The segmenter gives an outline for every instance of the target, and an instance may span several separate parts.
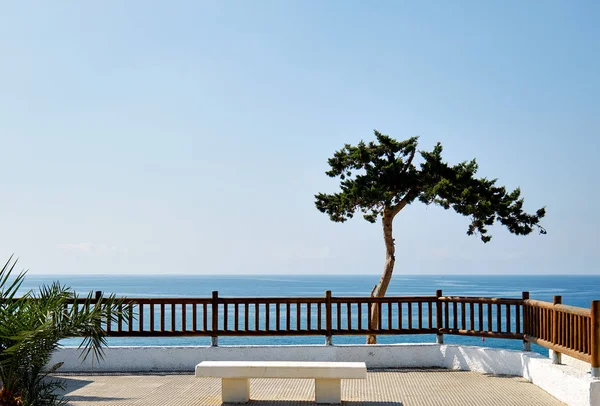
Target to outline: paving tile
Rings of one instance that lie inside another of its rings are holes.
[[[366,380],[342,380],[342,397],[344,406],[463,406],[467,405],[480,406],[494,405],[511,406],[559,406],[563,404],[541,389],[521,378],[515,377],[488,375],[472,372],[437,369],[399,369],[395,370],[369,370]],[[222,406],[220,378],[196,378],[190,374],[166,374],[135,374],[59,375],[68,384],[65,394],[71,406],[184,406]],[[314,380],[284,379],[251,379],[251,400],[248,406],[314,406]]]

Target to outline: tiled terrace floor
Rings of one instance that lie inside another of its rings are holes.
[[[416,370],[375,370],[369,371],[367,380],[342,380],[342,404],[350,406],[399,406],[468,405],[483,406],[487,405],[518,406],[558,406],[563,404],[541,389],[521,378],[486,375],[473,372],[451,371],[438,369]],[[141,374],[137,375],[61,375],[67,382],[66,396],[72,406],[114,406],[131,405],[142,406],[179,405],[212,406],[221,405],[220,388],[220,378],[196,378],[192,375],[172,374]],[[314,380],[252,379],[251,384],[251,400],[248,406],[312,406],[314,398]]]

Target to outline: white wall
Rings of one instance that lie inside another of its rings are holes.
[[[204,360],[257,360],[292,361],[364,361],[369,368],[437,367],[473,371],[484,373],[522,376],[567,404],[573,406],[600,406],[600,381],[593,381],[588,372],[565,365],[552,365],[551,360],[535,353],[471,346],[427,344],[395,344],[397,345],[272,346],[181,347],[111,347],[106,350],[105,359],[101,362],[81,361],[76,347],[61,348],[54,356],[52,362],[64,362],[61,372],[122,372],[177,371],[193,373],[195,365]]]

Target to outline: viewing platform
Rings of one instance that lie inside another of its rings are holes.
[[[507,406],[561,406],[565,404],[556,399],[543,390],[519,377],[500,376],[463,371],[451,371],[440,369],[400,369],[396,370],[370,370],[366,380],[342,380],[342,405],[353,406],[431,406],[435,405],[480,406],[498,405]],[[155,405],[184,406],[221,406],[221,381],[216,378],[196,378],[191,374],[143,374],[113,375],[61,375],[67,382],[66,394],[70,405],[77,406],[151,406]],[[314,383],[309,379],[252,379],[251,384],[252,398],[248,406],[314,406]]]
[[[169,404],[196,404],[207,406],[220,401],[219,378],[193,379],[194,367],[202,361],[230,361],[364,362],[369,372],[366,382],[342,382],[342,399],[346,404],[383,405],[494,405],[538,405],[600,406],[600,301],[593,301],[588,309],[563,305],[561,296],[555,296],[553,302],[531,300],[527,291],[519,298],[445,296],[439,289],[435,296],[335,297],[329,291],[322,297],[222,297],[216,292],[209,298],[125,298],[122,303],[123,312],[103,324],[107,335],[113,337],[211,337],[211,346],[151,347],[110,347],[103,362],[81,362],[76,348],[63,348],[56,353],[52,362],[65,362],[60,373],[79,373],[71,378],[67,393],[74,405],[93,401],[94,406],[128,404],[150,405]],[[314,384],[307,386],[310,380],[292,379],[266,383],[261,379],[251,379],[253,403],[257,405],[302,405],[314,398]],[[219,337],[243,337],[298,336],[320,336],[324,338],[323,345],[257,346],[219,346]],[[379,345],[336,345],[337,336],[387,335],[391,336],[428,334],[433,336],[432,343]],[[498,338],[517,341],[523,351],[444,343],[444,335]],[[550,357],[531,351],[531,342],[548,349]],[[122,375],[89,375],[93,373],[117,373]],[[74,299],[71,306],[81,306],[80,302]],[[173,401],[165,404],[164,397],[172,397]],[[92,300],[88,305],[96,305],[101,302]]]

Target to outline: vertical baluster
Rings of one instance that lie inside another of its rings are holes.
[[[286,303],[286,331],[291,331],[291,324],[290,315],[291,313],[290,309],[291,303]]]
[[[577,332],[577,343],[576,350],[580,352],[583,352],[583,344],[582,323],[582,317],[578,315],[576,316]]]
[[[301,303],[296,303],[296,330],[301,330]],[[338,312],[339,310],[339,302],[338,304]]]
[[[106,312],[107,310],[106,321],[106,332],[109,336],[112,329],[112,321],[113,317],[109,307],[107,307]]]
[[[458,329],[458,302],[454,301],[456,302],[451,303],[453,304],[453,327],[454,329]]]
[[[418,304],[418,328],[421,329],[422,329],[422,302],[419,301]]]
[[[535,337],[542,337],[543,328],[542,323],[543,322],[542,315],[542,309],[537,307],[534,308],[535,316],[535,328],[536,332]]]
[[[322,304],[323,303],[319,302],[317,304],[317,328],[318,330],[322,330]]]
[[[312,330],[311,319],[311,311],[312,303],[308,303],[306,304],[307,310],[306,318],[307,320],[306,322],[307,326],[307,330]]]
[[[582,351],[584,354],[588,354],[588,342],[587,317],[582,317],[581,322],[582,320]]]
[[[171,312],[171,331],[176,331],[176,305],[173,303],[170,304]]]
[[[463,301],[461,304],[461,322],[462,328],[463,330],[467,330],[466,321],[466,302]]]
[[[128,331],[131,332],[133,331],[133,321],[134,305],[130,302],[128,305],[129,310],[128,315]]]
[[[270,302],[269,304],[268,302],[264,304],[265,308],[265,330],[268,331],[270,330]]]
[[[472,302],[470,303],[469,304],[469,316],[470,314],[469,320],[469,324],[470,330],[476,330],[475,323],[475,317],[474,312],[475,304],[476,303]]]
[[[429,301],[428,304],[428,328],[431,329],[433,328],[433,323],[432,316],[433,310],[432,312],[433,302]]]
[[[352,328],[352,320],[351,316],[352,312],[351,311],[351,304],[349,301],[347,304],[347,330],[351,330]]]
[[[525,301],[529,299],[529,292],[522,292],[522,306],[521,304],[523,315],[523,332],[526,336],[527,335],[531,334],[530,325],[530,309],[528,305],[527,305]],[[523,345],[524,343],[524,347],[530,344],[528,342],[524,340]]]
[[[487,311],[488,315],[487,316],[488,332],[492,332],[493,331],[492,326],[492,305],[491,303],[487,303]]]
[[[244,305],[244,329],[245,331],[249,331],[249,305],[250,304],[246,303]]]
[[[441,331],[443,327],[442,314],[442,304],[440,300],[443,294],[442,290],[436,290],[436,331],[436,344],[443,344],[443,335]],[[446,308],[446,315],[447,313],[447,306]]]
[[[501,304],[496,304],[496,319],[498,332],[502,332],[502,308]]]
[[[192,306],[192,331],[196,332],[197,330],[197,303],[193,303]]]
[[[444,314],[445,322],[444,327],[448,329],[450,328],[449,315],[449,303],[450,302],[446,301],[444,303]]]
[[[579,314],[574,316],[575,322],[575,327],[576,325],[575,332],[575,344],[574,349],[577,351],[581,352],[582,345],[581,344],[582,340],[581,329],[580,318]]]
[[[551,331],[551,342],[554,344],[558,344],[559,340],[560,326],[560,318],[561,312],[556,310],[556,305],[562,302],[561,296],[553,296],[553,304],[554,306],[552,310]],[[553,364],[561,364],[561,354],[555,351],[553,353]]]
[[[506,313],[505,317],[506,321],[506,332],[510,333],[511,331],[511,306],[512,305],[508,304],[506,306]]]
[[[144,307],[143,303],[139,303],[137,307],[138,307],[138,331],[143,331],[143,323],[144,319],[143,317],[144,311]]]
[[[326,333],[326,344],[331,345],[332,343],[332,309],[331,304],[332,300],[331,291],[327,290],[325,293],[325,299]]]
[[[519,334],[521,333],[521,306],[517,304],[515,307],[516,325],[516,333]]]
[[[539,324],[540,322],[539,330],[540,334],[539,337],[548,340],[548,338],[546,335],[547,330],[546,321],[546,310],[540,308],[539,311]]]
[[[227,331],[229,328],[229,306],[227,303],[223,303],[223,331]]]
[[[107,312],[106,319],[106,331],[107,335],[110,335],[111,330],[112,318],[111,311],[110,307],[107,307],[106,312]]]
[[[182,324],[181,331],[184,331],[184,333],[187,329],[187,324],[186,315],[187,305],[186,303],[182,303],[181,305],[182,309]]]
[[[203,330],[204,332],[208,331],[208,326],[207,303],[203,303],[203,308],[202,312],[203,316]]]
[[[535,336],[545,339],[544,334],[546,330],[546,328],[544,324],[544,309],[538,307],[535,309],[537,314],[536,320],[538,324],[537,331],[538,329],[538,334]]]
[[[219,319],[219,298],[218,291],[212,291],[211,310],[211,346],[215,347],[218,346]]]
[[[239,331],[239,305],[240,304],[236,303],[234,305],[234,329],[236,332]]]
[[[412,329],[412,304],[411,302],[407,302],[408,310],[408,329]]]
[[[338,331],[341,330],[341,303],[338,302],[336,308],[337,306],[337,318],[336,316],[337,324],[337,329]]]
[[[392,328],[392,305],[391,301],[388,301],[387,305],[387,318],[388,330],[391,330]]]
[[[398,321],[399,329],[403,329],[403,307],[402,302],[399,302],[398,305]]]
[[[541,337],[546,340],[550,341],[548,336],[547,333],[547,313],[546,309],[542,309],[541,316],[542,321],[541,326]]]
[[[542,327],[541,322],[542,324],[541,309],[542,308],[533,307],[532,310],[534,314],[534,319],[535,337],[541,337]]]
[[[160,305],[160,318],[161,316],[160,325],[160,331],[163,332],[165,331],[165,305],[166,304],[162,303]]]
[[[372,302],[367,302],[367,307],[368,313],[367,317],[368,325],[368,330],[372,330],[373,329],[372,322],[371,313],[372,315]]]
[[[382,330],[383,329],[382,320],[382,303],[383,302],[379,301],[377,303],[377,311],[378,315],[377,322],[377,326],[376,326],[378,330]]]
[[[259,318],[260,312],[260,306],[258,302],[256,302],[254,308],[255,306],[255,311],[254,330],[256,331],[260,331],[260,321],[259,323],[260,317]]]
[[[483,314],[483,310],[484,304],[480,302],[479,304],[478,302],[478,316],[479,320],[478,321],[479,327],[479,331],[483,331],[483,319],[484,321]]]
[[[359,302],[358,305],[358,311],[357,315],[358,319],[358,330],[362,330],[362,307],[363,303]]]
[[[569,319],[569,324],[567,324],[571,327],[569,329],[570,333],[570,337],[571,339],[569,344],[569,348],[574,348],[576,340],[575,339],[575,332],[576,330],[574,324],[574,315],[570,314],[568,315]]]
[[[565,329],[565,347],[569,347],[570,345],[570,328],[566,328],[568,329]],[[569,320],[569,316],[566,312],[564,315],[565,319],[565,324],[566,326],[570,326]]]
[[[535,318],[536,328],[536,337],[542,337],[543,328],[542,321],[543,323],[542,313],[542,309],[540,308],[534,308],[536,316]]]
[[[564,313],[561,314],[562,318],[562,323],[564,326],[568,326],[568,314]],[[563,328],[562,330],[564,338],[563,337],[563,342],[566,347],[567,345],[567,341],[566,337],[568,330],[568,328]]]
[[[276,306],[276,330],[279,331],[281,330],[280,321],[280,303],[277,303]]]

